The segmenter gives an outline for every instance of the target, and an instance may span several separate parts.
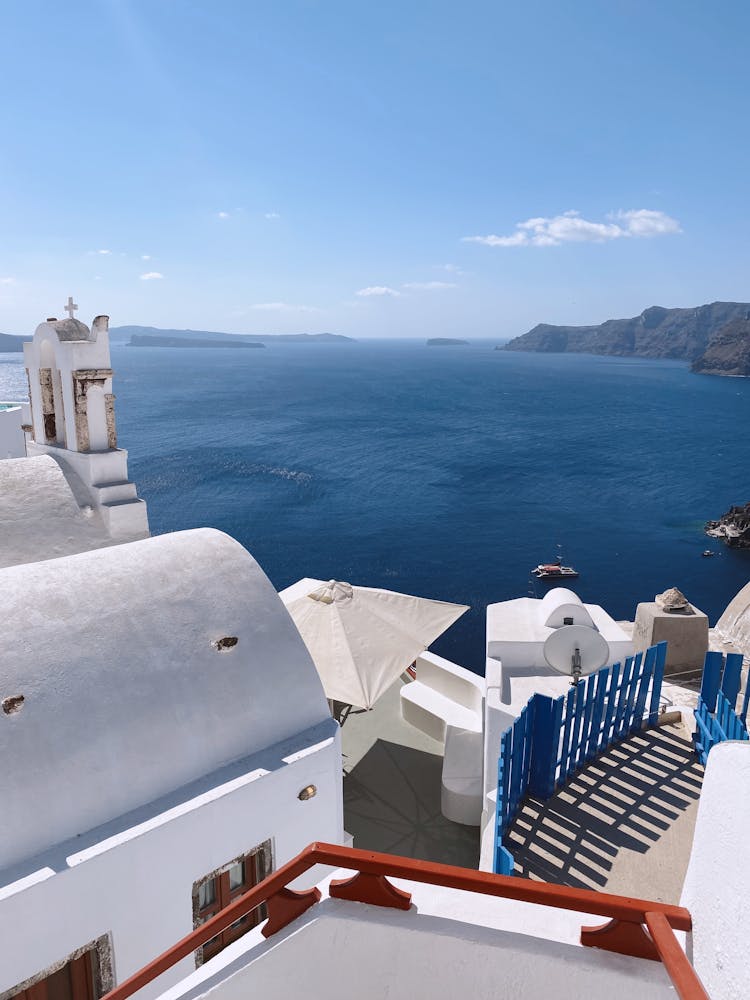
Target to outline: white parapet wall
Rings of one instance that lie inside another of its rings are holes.
[[[748,948],[748,901],[750,897],[750,867],[747,862],[747,845],[750,826],[750,741],[717,744],[710,751],[701,793],[692,851],[680,903],[691,911],[693,928],[688,944],[688,953],[710,997],[714,1000],[745,1000],[750,994],[750,952]]]
[[[121,982],[194,928],[193,893],[194,882],[270,840],[273,867],[286,863],[312,840],[342,841],[340,735],[332,720],[205,778],[193,786],[4,871],[0,870],[0,933],[4,942],[0,967],[0,994],[48,969],[90,942],[104,938],[109,944],[108,962],[117,982]],[[192,955],[170,971],[158,988],[181,979],[197,967]],[[298,792],[311,784],[317,789],[315,797],[302,802]],[[139,993],[141,1000],[154,995],[156,986]]]
[[[26,441],[22,425],[28,425],[30,418],[29,404],[24,402],[8,402],[0,400],[0,460],[24,457],[26,453]]]
[[[395,886],[414,894],[409,911],[327,898],[327,884],[319,885],[325,899],[266,942],[256,930],[162,996],[162,1000],[197,1000],[210,994],[213,1000],[248,1000],[251,996],[271,1000],[304,997],[314,1000],[348,1000],[352,998],[410,997],[419,1000],[470,996],[475,1000],[495,1000],[499,997],[566,1000],[605,997],[609,1000],[654,1000],[676,996],[662,964],[583,947],[578,942],[581,925],[601,923],[601,918],[395,879]]]

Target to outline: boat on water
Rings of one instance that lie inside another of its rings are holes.
[[[562,549],[561,545],[557,545],[558,553],[555,562],[546,564],[540,564],[531,570],[531,574],[538,579],[546,579],[550,580],[565,579],[574,579],[579,577],[578,571],[570,566],[563,565]]]
[[[563,565],[560,563],[553,563],[551,564],[540,564],[531,570],[532,575],[539,579],[571,579],[578,578],[580,574],[572,567]]]

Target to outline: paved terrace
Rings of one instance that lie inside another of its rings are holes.
[[[696,761],[689,732],[681,723],[640,732],[598,757],[547,802],[528,798],[509,830],[506,844],[515,856],[516,874],[564,885],[597,889],[627,896],[638,896],[678,904],[690,854],[703,769]]]
[[[529,798],[510,829],[509,845],[515,856],[519,876],[672,902],[678,902],[692,843],[703,769],[694,761],[689,729],[679,723],[639,733],[597,759],[545,804]],[[477,869],[479,860],[479,828],[452,823],[439,810],[443,746],[400,719],[399,680],[370,712],[353,712],[343,728],[345,826],[357,847]],[[687,701],[676,689],[679,703]]]
[[[400,690],[402,683],[399,679],[382,697],[370,712],[352,712],[342,730],[344,762],[344,828],[354,836],[354,847],[477,869],[479,861],[479,828],[453,823],[442,816],[440,805],[443,745],[402,720],[400,714]]]

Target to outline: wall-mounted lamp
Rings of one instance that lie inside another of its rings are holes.
[[[298,799],[302,801],[306,801],[314,797],[317,793],[317,788],[314,784],[310,784],[302,789],[298,794]]]

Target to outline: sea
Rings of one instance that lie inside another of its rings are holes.
[[[633,620],[636,605],[675,585],[714,622],[750,576],[750,551],[734,551],[703,535],[703,523],[750,499],[750,380],[693,375],[681,361],[504,352],[481,340],[454,347],[427,347],[424,340],[330,344],[277,344],[261,349],[179,349],[112,346],[119,444],[128,450],[130,475],[147,504],[153,534],[210,525],[236,537],[255,557],[278,590],[305,576],[339,580],[470,605],[471,609],[431,648],[480,674],[484,669],[485,608],[490,603],[545,593],[546,585],[530,577],[531,567],[561,555],[581,573],[572,586],[585,602],[600,603],[615,618]],[[0,355],[0,399],[26,397],[21,355]]]

